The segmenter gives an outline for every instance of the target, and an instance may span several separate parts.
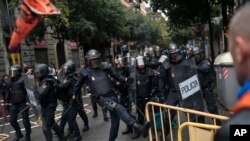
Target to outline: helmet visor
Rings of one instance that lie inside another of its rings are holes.
[[[89,62],[89,66],[92,68],[99,68],[100,66],[100,59],[98,58],[93,58],[95,59],[90,59]]]
[[[171,62],[178,62],[181,58],[181,54],[180,56],[179,52],[174,52],[176,53],[170,53],[169,58]]]
[[[34,71],[34,78],[36,79],[40,79],[42,77],[42,73],[38,71]]]
[[[69,73],[69,68],[67,66],[63,66],[62,71],[63,74],[66,75]]]
[[[142,56],[140,56],[136,58],[137,62],[137,66],[140,67],[140,68],[145,66],[144,59]]]
[[[18,71],[16,70],[11,69],[9,72],[10,77],[16,77],[18,75]]]

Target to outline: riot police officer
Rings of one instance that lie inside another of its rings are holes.
[[[46,141],[52,141],[53,139],[53,137],[51,129],[53,129],[58,136],[59,140],[59,141],[63,141],[64,140],[62,132],[60,132],[60,129],[56,122],[54,117],[57,104],[57,95],[55,91],[55,81],[53,76],[49,75],[49,69],[47,65],[45,64],[38,64],[35,66],[34,75],[35,79],[37,79],[39,84],[37,91],[35,92],[38,98],[38,100],[41,106],[41,110],[42,114],[41,114],[43,125],[42,129],[45,137],[46,139]]]
[[[174,81],[172,77],[171,70],[172,67],[176,65],[181,63],[183,61],[183,57],[181,56],[179,47],[175,44],[171,43],[167,49],[168,56],[168,60],[164,61],[160,67],[158,69],[160,73],[159,78],[159,92],[161,97],[161,101],[165,101],[167,104],[172,105],[177,105],[178,103],[178,97],[174,94],[178,92],[177,91],[174,85]]]
[[[120,104],[124,106],[129,112],[130,109],[131,101],[129,100],[128,93],[128,87],[126,83],[122,83],[116,80],[114,80],[114,87],[120,94],[119,100]],[[115,64],[114,73],[121,76],[128,77],[129,77],[129,70],[128,66],[124,65],[124,60],[126,60],[121,57],[123,56],[117,56],[119,57],[115,60]],[[128,124],[126,128],[123,132],[122,130],[122,134],[124,135],[130,133],[134,132],[133,131],[132,129]]]
[[[145,66],[144,59],[142,56],[138,56],[136,59],[137,64],[136,79],[136,96],[137,96],[136,100],[137,100],[136,104],[140,112],[138,112],[138,122],[139,124],[143,124],[145,119],[145,107],[147,102],[151,99],[152,81],[153,76],[152,71],[151,69]]]
[[[194,47],[192,51],[193,56],[196,64],[197,66],[198,73],[198,77],[200,82],[200,84],[202,91],[203,96],[206,102],[207,108],[209,112],[214,114],[218,114],[218,112],[214,95],[212,89],[212,73],[211,66],[209,62],[204,56],[202,53],[202,49],[199,47]],[[217,120],[218,124],[220,124],[220,122],[221,121]]]
[[[9,93],[7,97],[6,98],[8,103],[10,103],[10,123],[16,132],[16,136],[13,141],[18,141],[21,137],[22,139],[23,135],[21,132],[19,124],[17,122],[19,112],[20,113],[21,113],[26,133],[25,136],[25,141],[30,141],[31,127],[29,119],[29,105],[27,105],[28,99],[26,90],[24,82],[24,78],[21,73],[22,73],[22,68],[18,65],[12,65],[10,69],[10,79],[8,83]]]
[[[108,63],[100,61],[100,56],[101,54],[96,50],[92,49],[87,52],[86,56],[88,63],[88,68],[82,70],[78,78],[79,78],[76,85],[75,84],[74,94],[76,95],[80,94],[80,91],[82,86],[84,82],[88,82],[90,84],[88,84],[91,90],[91,92],[97,101],[99,105],[100,105],[105,108],[106,108],[110,111],[111,121],[111,127],[110,132],[109,141],[113,141],[117,138],[120,118],[128,125],[133,128],[136,132],[141,133],[146,130],[148,126],[144,126],[137,124],[135,119],[130,116],[127,111],[118,101],[117,95],[115,95],[115,93],[110,77],[112,77],[122,82],[132,83],[130,82],[134,81],[130,78],[125,78],[121,76],[116,75],[109,67]]]
[[[74,140],[76,141],[80,141],[81,139],[79,128],[76,121],[76,118],[78,110],[80,107],[81,106],[78,99],[72,100],[74,86],[77,81],[77,74],[75,73],[76,69],[75,63],[71,60],[68,60],[63,66],[63,70],[64,76],[61,80],[60,84],[58,86],[60,90],[60,95],[62,96],[61,101],[62,101],[63,109],[60,125],[61,130],[62,134],[64,132],[64,128],[67,122],[70,128],[70,129],[74,131]]]
[[[180,103],[179,102],[178,91],[176,90],[174,80],[171,73],[171,68],[179,64],[183,61],[183,58],[180,53],[180,49],[176,44],[172,43],[168,46],[168,47],[166,52],[168,56],[168,60],[166,60],[162,63],[158,69],[159,73],[160,71],[159,78],[159,96],[160,102],[165,103],[168,105],[172,105],[175,106]],[[165,129],[165,135],[168,135],[169,131],[168,119],[165,119],[164,122],[166,128]],[[170,118],[173,118],[175,114],[174,112],[171,113],[172,117]]]

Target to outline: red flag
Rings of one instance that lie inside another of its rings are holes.
[[[60,11],[48,0],[23,0],[23,2],[20,6],[21,9],[16,18],[16,24],[14,32],[12,34],[10,43],[8,48],[10,52],[14,52],[23,38],[25,38],[29,33],[38,23],[42,18],[43,16],[48,15],[56,15],[60,14]]]
[[[0,96],[0,111],[2,114],[5,121],[6,123],[7,121],[7,117],[8,113],[4,100],[2,96]]]
[[[28,6],[31,11],[39,15],[59,15],[60,13],[60,11],[49,1],[51,0],[23,0],[24,3]]]
[[[11,52],[15,51],[22,39],[26,37],[26,36],[38,23],[42,17],[43,16],[35,15],[28,9],[28,8],[25,4],[21,4],[21,10],[18,14],[16,18],[16,24],[15,29],[12,34],[9,46],[9,51]]]

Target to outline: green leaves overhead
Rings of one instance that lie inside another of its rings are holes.
[[[156,27],[156,22],[134,11],[121,5],[120,1],[116,0],[51,0],[52,3],[61,11],[61,15],[57,16],[48,16],[43,19],[27,38],[28,40],[33,41],[41,38],[45,35],[46,29],[53,34],[53,37],[57,38],[61,43],[65,40],[71,40],[75,41],[80,45],[86,44],[96,45],[104,43],[108,41],[113,38],[125,41],[135,41],[139,44],[152,44],[163,43],[161,36],[163,32],[160,30],[166,30],[158,25]],[[12,6],[17,5],[18,0],[12,0]],[[166,36],[167,34],[163,35]]]

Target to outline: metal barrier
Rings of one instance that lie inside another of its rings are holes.
[[[178,130],[178,141],[183,141],[182,136],[182,132],[185,127],[189,127],[189,137],[191,141],[213,141],[214,133],[215,135],[215,130],[217,130],[221,127],[220,126],[214,125],[205,124],[201,123],[187,122],[186,122],[182,124],[181,125]],[[208,129],[209,130],[204,130],[204,129]]]
[[[146,106],[146,116],[147,120],[151,122],[151,127],[149,130],[149,140],[152,141],[165,141],[168,136],[169,133],[171,138],[167,140],[169,140],[174,141],[174,137],[177,138],[177,130],[174,135],[174,131],[179,128],[180,128],[181,124],[185,122],[197,122],[198,117],[210,118],[212,119],[212,123],[207,123],[212,125],[216,125],[216,120],[227,120],[230,118],[223,116],[217,115],[199,111],[194,110],[190,109],[184,108],[168,105],[152,102],[148,102]],[[177,118],[177,124],[178,128],[174,129],[172,128],[173,124],[172,120],[174,120],[174,117]],[[183,114],[187,116],[180,115]],[[177,115],[177,117],[174,116]]]
[[[4,141],[9,138],[9,135],[7,134],[0,134],[0,141]]]

